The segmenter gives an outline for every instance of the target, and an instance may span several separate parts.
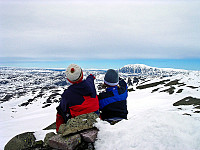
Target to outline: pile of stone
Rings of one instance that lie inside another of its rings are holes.
[[[88,114],[84,114],[68,120],[67,124],[62,124],[59,129],[58,134],[56,134],[53,132],[47,133],[45,137],[44,141],[36,141],[36,139],[34,135],[34,132],[28,132],[18,135],[13,138],[6,144],[5,149],[6,150],[21,150],[25,149],[34,150],[54,150],[58,149],[65,150],[84,150],[88,149],[89,150],[93,150],[94,148],[94,143],[97,137],[98,129],[94,127],[94,123],[96,123],[96,118],[97,120],[98,116],[96,113],[90,113]]]

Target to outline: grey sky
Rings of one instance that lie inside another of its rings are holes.
[[[42,2],[38,1],[3,1],[0,2],[0,57],[5,57],[1,59],[14,58],[32,58],[36,60],[94,59],[120,59],[143,58],[200,58],[200,18],[199,1],[141,1],[137,0],[133,1],[100,1],[54,1],[46,0]]]

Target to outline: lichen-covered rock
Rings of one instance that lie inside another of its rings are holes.
[[[49,146],[56,149],[69,150],[74,150],[80,143],[81,145],[81,138],[80,134],[76,134],[71,136],[65,137],[63,137],[59,134],[58,134],[54,136],[49,139]]]
[[[94,123],[96,123],[96,118],[97,120],[98,116],[95,112],[91,113],[80,115],[74,118],[68,120],[66,125],[65,126],[63,130],[63,127],[61,132],[60,128],[58,132],[62,134],[62,136],[64,136],[74,133],[87,129],[93,128]]]
[[[97,137],[98,131],[96,128],[92,128],[94,129],[90,129],[82,132],[80,134],[85,142],[92,143],[94,143]]]
[[[63,134],[66,129],[66,124],[61,124],[59,128],[58,133],[62,134],[62,132]]]
[[[82,141],[83,142],[79,145],[77,145],[79,146],[74,149],[76,150],[95,150],[94,144],[93,143],[89,143]]]
[[[39,148],[43,147],[43,143],[45,143],[41,140],[37,141],[36,141],[33,147],[38,148]]]
[[[53,132],[49,132],[51,133],[47,133],[44,139],[44,144],[42,145],[47,146],[50,144],[48,143],[50,138],[54,136],[56,134]]]
[[[35,141],[36,139],[33,133],[35,132],[25,132],[27,133],[23,133],[16,136],[11,139],[5,146],[4,150],[18,150],[27,149],[33,146],[34,144],[35,146]]]

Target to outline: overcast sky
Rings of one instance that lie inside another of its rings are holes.
[[[69,60],[112,59],[181,59],[185,58],[194,59],[192,58],[200,59],[200,1],[186,0],[165,0],[155,1],[151,0],[145,1],[138,0],[126,1],[114,1],[109,0],[103,1],[63,1],[43,0],[43,2],[31,0],[0,0],[0,57],[1,61],[25,61],[30,60],[34,61]]]

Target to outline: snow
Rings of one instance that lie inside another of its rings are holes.
[[[173,99],[165,94],[153,94],[149,95],[148,92],[140,92],[130,93],[128,99],[128,109],[129,111],[128,120],[124,120],[120,122],[113,126],[104,121],[99,120],[96,125],[100,130],[98,135],[98,139],[95,144],[96,149],[102,150],[103,149],[123,149],[130,150],[128,149],[141,150],[161,150],[159,149],[170,150],[174,149],[177,150],[183,150],[199,149],[199,144],[200,136],[199,132],[200,126],[200,122],[199,118],[194,118],[177,113],[179,112],[172,106],[173,102]]]
[[[125,150],[133,149],[137,150],[146,149],[150,150],[161,149],[169,150],[173,149],[180,150],[189,150],[193,149],[198,150],[199,148],[200,134],[199,135],[200,125],[200,119],[195,117],[185,116],[179,113],[172,105],[174,101],[174,96],[170,96],[165,93],[158,94],[150,94],[148,90],[144,92],[143,90],[130,93],[127,100],[128,109],[129,111],[128,120],[124,120],[120,122],[115,125],[111,125],[104,121],[98,120],[96,125],[100,130],[98,135],[98,139],[95,144],[95,148],[98,150],[107,149],[127,149]],[[9,118],[9,120],[6,116],[3,120],[1,117],[0,128],[1,128],[0,133],[1,136],[0,141],[1,144],[0,149],[3,149],[4,145],[14,136],[20,133],[31,131],[36,131],[35,135],[38,140],[42,140],[47,132],[48,131],[41,130],[55,121],[55,113],[56,115],[55,107],[57,106],[54,105],[45,109],[37,109],[37,107],[32,105],[31,108],[19,110],[18,111],[19,114],[14,116],[14,118]],[[7,115],[4,113],[1,112],[1,116]]]
[[[191,96],[200,98],[200,91],[199,93],[200,85],[200,72],[191,72],[188,74],[164,78],[173,80],[180,79],[178,82],[188,84],[185,86],[180,87],[177,85],[173,85],[177,88],[182,88],[183,92],[179,94],[175,93],[171,95],[164,92],[156,92],[152,93],[152,90],[159,87],[154,87],[142,90],[138,90],[128,93],[127,104],[129,113],[128,116],[128,120],[124,120],[114,125],[108,123],[99,119],[95,125],[99,129],[98,138],[94,145],[97,150],[119,150],[123,149],[128,150],[200,150],[200,113],[192,113],[193,106],[182,106],[182,111],[173,106],[173,103],[187,96]],[[42,109],[41,105],[45,100],[43,97],[29,105],[25,107],[19,107],[20,104],[28,99],[29,99],[35,96],[30,94],[18,98],[12,99],[6,102],[0,104],[0,150],[3,150],[6,143],[13,137],[18,134],[25,132],[33,132],[38,140],[43,140],[46,133],[49,132],[55,132],[55,130],[49,130],[47,131],[41,130],[56,121],[56,108],[59,103],[54,103],[50,106]],[[102,82],[103,74],[97,74],[98,83]],[[160,81],[161,79],[156,78],[146,83],[146,84]],[[189,85],[199,88],[194,89],[187,87]],[[193,114],[191,115],[193,116],[183,115],[185,113]],[[45,91],[47,96],[49,91]]]
[[[164,71],[172,71],[185,72],[189,72],[186,70],[181,69],[167,68],[161,68],[153,67],[142,64],[130,64],[126,65],[120,69],[125,68],[137,68],[148,69],[152,69],[150,68],[155,69],[160,69]]]
[[[38,102],[25,108],[19,107],[16,108],[16,103],[17,102],[13,103],[10,101],[2,104],[4,112],[1,109],[0,114],[1,118],[0,119],[0,150],[3,150],[6,143],[13,137],[18,134],[26,132],[32,132],[37,131],[36,133],[38,140],[43,139],[44,139],[45,134],[46,132],[42,130],[42,129],[46,127],[52,123],[55,122],[56,116],[56,108],[58,104],[54,104],[44,109],[38,106]],[[18,112],[14,113],[16,112],[11,112],[10,108],[15,108],[14,110]]]
[[[168,113],[163,111],[153,110],[147,110],[136,114],[127,120],[120,122],[114,126],[108,124],[108,123],[101,121],[98,122],[96,126],[100,129],[97,142],[95,143],[95,147],[100,150],[105,149],[123,149],[130,150],[128,149],[142,150],[140,149],[147,150],[184,150],[199,149],[199,143],[200,137],[198,132],[200,128],[199,125],[199,121],[193,119],[187,116],[182,116],[172,112]]]

